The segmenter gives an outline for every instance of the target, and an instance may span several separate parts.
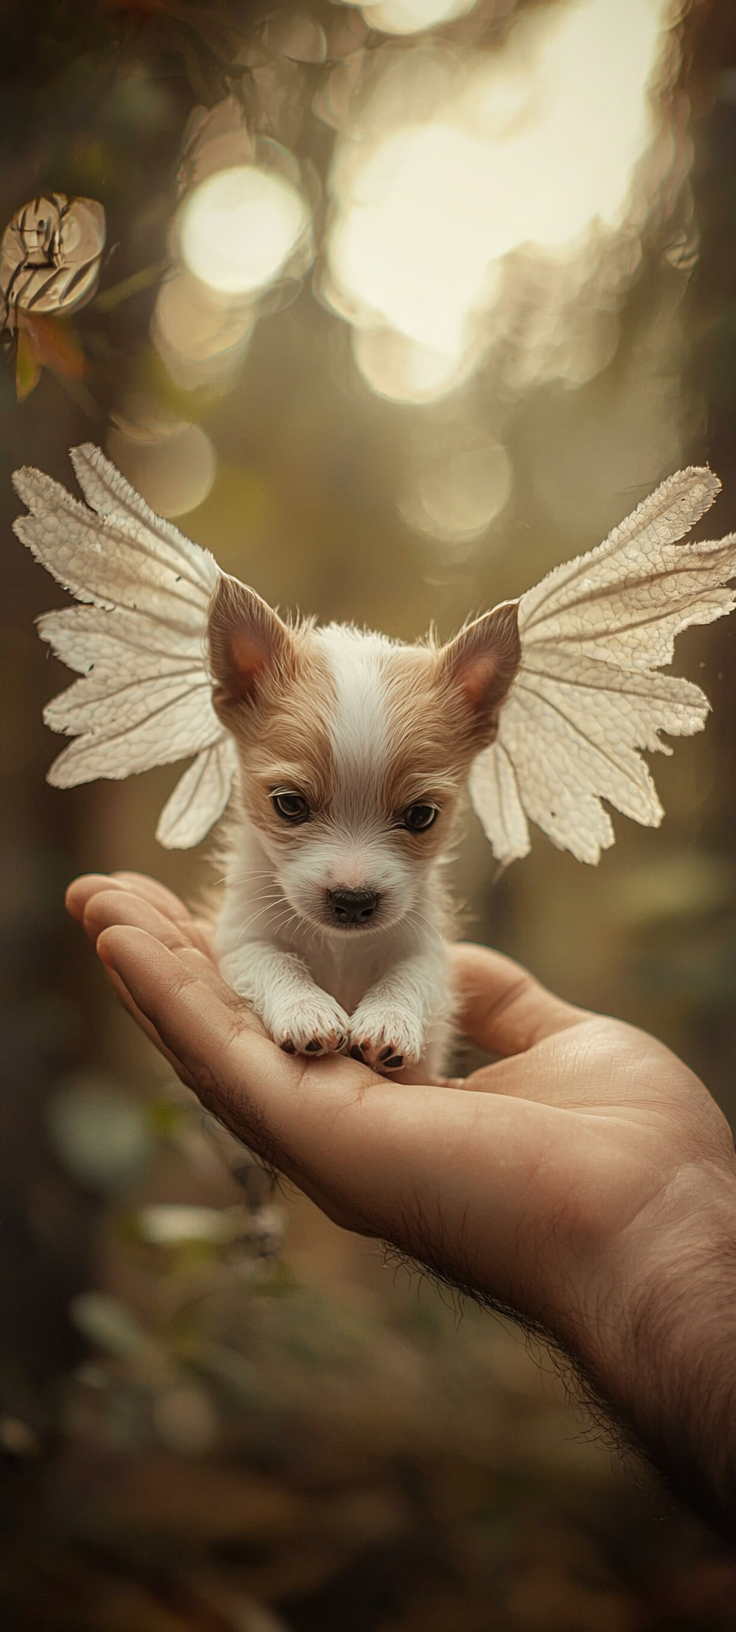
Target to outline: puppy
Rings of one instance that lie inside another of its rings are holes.
[[[521,661],[516,603],[507,603],[478,619],[447,645],[406,646],[347,626],[286,625],[252,590],[223,575],[209,607],[208,636],[215,711],[236,742],[240,771],[226,842],[224,901],[216,927],[215,949],[224,975],[255,1010],[276,1042],[287,1052],[315,1056],[347,1050],[377,1071],[407,1081],[429,1080],[441,1072],[454,1010],[445,941],[452,919],[441,871],[449,858],[472,760],[495,739],[500,709]]]

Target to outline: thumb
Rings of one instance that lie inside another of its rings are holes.
[[[542,1040],[579,1023],[585,1012],[557,997],[539,983],[519,964],[497,952],[469,943],[458,943],[452,950],[453,980],[460,999],[460,1027],[472,1042],[491,1053],[507,1056],[525,1052]]]

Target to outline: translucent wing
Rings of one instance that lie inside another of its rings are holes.
[[[220,572],[212,556],[155,515],[99,451],[87,444],[70,454],[87,504],[80,503],[44,474],[26,467],[14,475],[14,485],[31,513],[16,520],[14,530],[41,563],[79,600],[90,604],[48,614],[39,620],[40,633],[63,662],[83,677],[49,704],[44,717],[51,728],[75,738],[51,766],[48,780],[63,788],[102,777],[117,778],[196,754],[197,758],[177,786],[162,815],[158,835],[164,846],[184,848],[200,841],[228,802],[235,765],[233,748],[212,707],[205,646],[207,608]]]
[[[508,701],[502,710],[497,741],[474,762],[470,785],[473,803],[497,857],[505,863],[529,852],[529,818],[561,848],[568,848],[579,860],[595,863],[615,836],[602,799],[644,825],[657,826],[664,814],[640,750],[672,752],[658,734],[690,735],[703,728],[710,706],[703,692],[690,682],[657,672],[672,660],[676,634],[692,623],[708,623],[733,610],[736,594],[723,586],[736,575],[736,534],[714,543],[678,543],[715,499],[721,484],[707,468],[689,468],[669,478],[595,550],[555,569],[519,600],[522,661]]]
[[[166,848],[187,848],[200,843],[228,805],[237,768],[237,758],[234,744],[231,738],[224,734],[218,742],[200,752],[177,784],[161,814],[156,832],[157,839]]]

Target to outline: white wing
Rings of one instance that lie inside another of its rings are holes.
[[[65,664],[84,676],[49,704],[44,716],[51,728],[75,738],[49,769],[51,784],[67,787],[99,777],[116,778],[197,754],[162,813],[158,834],[163,845],[181,848],[197,843],[222,813],[229,797],[235,765],[234,750],[213,709],[205,645],[207,609],[220,572],[213,557],[153,513],[97,448],[85,444],[70,453],[87,506],[40,472],[25,467],[14,475],[14,486],[31,513],[14,522],[16,533],[54,577],[79,600],[91,604],[48,614],[39,620],[39,632]]]
[[[157,839],[166,848],[188,848],[200,842],[228,805],[237,768],[236,750],[232,739],[225,734],[218,743],[201,751],[177,784],[161,814],[156,832]]]
[[[531,848],[527,818],[580,860],[595,863],[615,836],[602,799],[644,825],[658,826],[663,813],[651,776],[638,750],[672,752],[658,734],[690,735],[703,728],[710,705],[702,691],[690,682],[657,672],[672,660],[675,636],[689,624],[710,622],[734,609],[736,594],[723,586],[736,575],[736,534],[715,543],[678,543],[715,499],[721,484],[707,468],[689,468],[669,478],[595,550],[553,570],[518,603],[522,659],[508,702],[503,706],[496,743],[476,758],[469,785],[475,809],[499,859],[506,864]]]

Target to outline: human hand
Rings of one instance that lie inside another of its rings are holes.
[[[695,1305],[714,1270],[716,1245],[736,1240],[736,1164],[728,1125],[702,1084],[663,1044],[617,1021],[581,1011],[548,993],[519,966],[481,947],[455,947],[454,972],[462,1003],[462,1027],[474,1042],[503,1058],[461,1082],[444,1086],[398,1086],[342,1055],[315,1059],[285,1056],[216,970],[204,926],[163,886],[133,874],[78,879],[68,891],[69,910],[83,923],[124,1003],[206,1106],[254,1150],[298,1184],[337,1224],[387,1241],[455,1283],[512,1309],[556,1338],[676,1483],[705,1477],[704,1507],[715,1473],[699,1466],[708,1458],[693,1450],[692,1408],[684,1397]]]

